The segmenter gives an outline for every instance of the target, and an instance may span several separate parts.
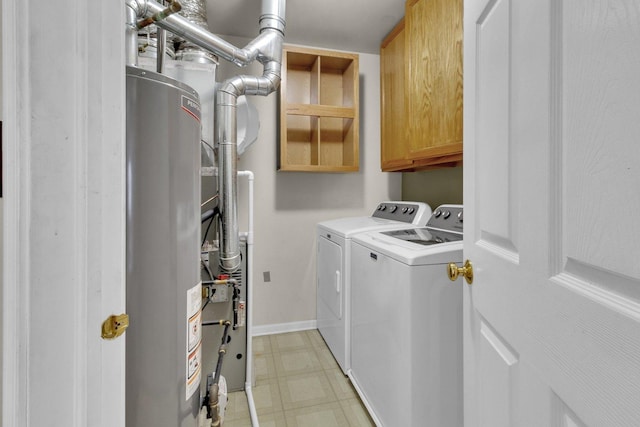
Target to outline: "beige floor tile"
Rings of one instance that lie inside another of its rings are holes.
[[[271,341],[272,352],[283,352],[311,347],[311,343],[305,331],[301,331],[297,332],[270,335]]]
[[[374,424],[346,378],[342,374],[341,370],[317,330],[258,337],[253,337],[254,363],[256,382],[253,393],[261,427],[312,426],[333,427],[342,425],[372,427]],[[249,412],[245,392],[229,393],[229,401],[225,417],[225,427],[251,427]],[[291,372],[309,365],[312,370],[318,361],[323,370],[293,374]],[[276,356],[281,364],[280,376],[276,367]],[[317,362],[309,355],[308,351],[315,351]]]
[[[253,337],[252,342],[253,355],[259,355],[268,354],[272,353],[271,341],[270,336],[261,336]]]
[[[279,377],[278,381],[282,398],[282,403],[284,410],[295,409],[338,401],[326,376],[323,371],[316,372],[285,377]]]
[[[344,400],[356,398],[358,397],[356,391],[352,386],[349,378],[344,375],[341,370],[337,369],[325,371],[334,392],[339,401]]]
[[[315,350],[319,358],[322,365],[323,369],[328,370],[341,369],[333,356],[333,355],[329,349],[325,346],[323,347],[316,347]]]
[[[245,392],[243,391],[236,392],[228,393],[228,400],[227,405],[225,409],[225,420],[235,420],[245,418],[249,418],[249,414],[248,405]]]
[[[302,348],[304,349],[292,350],[273,354],[276,372],[278,377],[288,376],[302,374],[311,372],[322,371],[323,367],[314,349],[312,348]]]
[[[350,427],[341,407],[336,401],[332,403],[319,405],[303,408],[286,411],[285,412],[288,427]]]
[[[256,384],[260,384],[269,379],[275,378],[277,375],[273,354],[264,354],[260,355],[255,355],[253,361],[254,359],[254,368],[255,378]]]
[[[259,415],[258,420],[260,427],[287,427],[284,412],[280,411],[275,413],[264,415]],[[223,427],[252,427],[251,420],[249,416],[248,418],[244,418],[235,420],[229,420],[225,419]]]
[[[287,427],[285,416],[284,412],[276,412],[271,414],[260,416],[258,420],[261,427]]]
[[[359,398],[353,398],[355,399],[341,400],[340,404],[348,421],[350,426],[357,427],[375,427],[375,424],[364,407]]]
[[[316,329],[306,330],[307,335],[309,338],[313,347],[326,347],[326,344],[322,336],[318,330]]]
[[[223,426],[226,427],[252,427],[252,424],[250,418],[244,418],[246,419],[233,420],[229,420],[225,419],[224,422]],[[262,423],[259,424],[262,426]]]
[[[279,388],[278,380],[274,378],[275,379],[270,379],[259,385],[253,387],[252,392],[256,409],[258,416],[266,415],[277,412],[281,412],[283,409],[280,391]]]

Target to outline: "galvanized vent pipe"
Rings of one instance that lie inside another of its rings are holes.
[[[209,64],[212,63],[217,64],[217,57],[209,51],[198,46],[189,41],[174,36],[174,41],[178,43],[175,52],[177,60]],[[179,14],[189,21],[205,30],[209,29],[206,14],[206,0],[181,0],[182,4],[182,9]]]
[[[264,3],[274,4],[276,2],[263,2],[263,14],[261,18],[261,35],[265,35],[254,40],[256,49],[259,53],[258,60],[262,63],[264,68],[262,77],[242,75],[234,77],[223,82],[216,94],[216,118],[215,127],[216,143],[218,147],[218,160],[219,174],[218,187],[221,203],[221,220],[220,265],[224,270],[234,271],[241,265],[238,233],[237,194],[237,100],[240,95],[257,95],[266,96],[279,88],[281,74],[282,42],[284,35],[284,19],[278,19],[279,15],[265,14],[265,8]],[[282,2],[282,13],[284,13],[284,6]]]
[[[261,48],[265,45],[273,42],[274,35],[263,31],[267,27],[278,28],[282,36],[280,44],[284,35],[284,29],[285,23],[284,16],[286,0],[263,0],[262,8],[263,12],[260,19],[261,27],[261,34],[244,48],[239,48],[177,14],[172,15],[155,24],[168,30],[174,34],[180,36],[228,61],[232,62],[237,65],[243,67],[253,62],[258,57]],[[152,0],[126,0],[128,6],[136,10],[139,17],[146,17],[162,11],[165,7]]]
[[[234,272],[240,265],[237,205],[237,98],[242,95],[267,95],[279,88],[281,72],[282,52],[285,24],[285,0],[263,0],[260,21],[260,34],[243,49],[238,48],[190,21],[176,14],[167,17],[155,24],[239,66],[245,66],[257,59],[264,67],[262,76],[240,75],[225,81],[217,91],[216,106],[215,137],[219,152],[218,161],[218,187],[220,199],[221,219],[220,265],[224,270]],[[147,17],[163,11],[164,7],[152,0],[127,0],[127,6],[134,9],[139,17]]]
[[[137,66],[138,48],[138,37],[137,20],[138,14],[135,0],[128,2],[125,8],[126,18],[125,41],[125,61],[127,66]]]

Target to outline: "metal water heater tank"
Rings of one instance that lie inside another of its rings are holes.
[[[126,335],[126,427],[196,427],[200,398],[201,356],[201,291],[199,262],[200,252],[200,105],[198,95],[192,88],[166,76],[135,68],[127,67],[127,133],[126,137],[127,233],[127,312],[131,320]]]

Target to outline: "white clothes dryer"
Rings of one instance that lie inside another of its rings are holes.
[[[431,215],[431,209],[428,204],[417,202],[386,201],[379,204],[371,216],[342,218],[321,222],[317,226],[317,327],[342,370],[346,374],[350,366],[350,309],[350,270],[351,238],[358,233],[376,230],[388,230],[412,226],[424,226]]]
[[[378,427],[417,426],[459,427],[463,426],[462,361],[462,288],[459,283],[452,283],[447,276],[447,263],[462,261],[462,240],[463,208],[459,205],[443,205],[435,210],[425,228],[416,227],[358,234],[352,240],[351,267],[352,286],[351,351],[352,363],[348,375]]]

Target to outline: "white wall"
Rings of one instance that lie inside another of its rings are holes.
[[[278,92],[265,97],[251,97],[250,101],[257,107],[260,115],[260,130],[258,139],[241,158],[238,166],[239,170],[252,170],[255,174],[255,198],[254,295],[254,325],[259,326],[294,322],[313,321],[316,317],[315,260],[315,227],[318,222],[339,217],[369,215],[381,200],[399,200],[401,193],[401,175],[380,172],[380,128],[379,55],[360,54],[360,171],[356,173],[316,173],[276,172],[277,158]],[[262,74],[262,69],[259,63],[241,70],[231,64],[221,61],[217,80],[223,80],[233,74]],[[240,179],[239,190],[240,209],[244,209],[246,194],[246,183]],[[224,38],[238,46],[244,46],[248,40],[231,37]],[[272,279],[268,284],[263,281],[263,274],[268,270]]]
[[[442,204],[463,204],[463,166],[449,167],[419,172],[410,172],[402,173],[402,196],[403,200],[421,201],[429,204],[433,209]]]

